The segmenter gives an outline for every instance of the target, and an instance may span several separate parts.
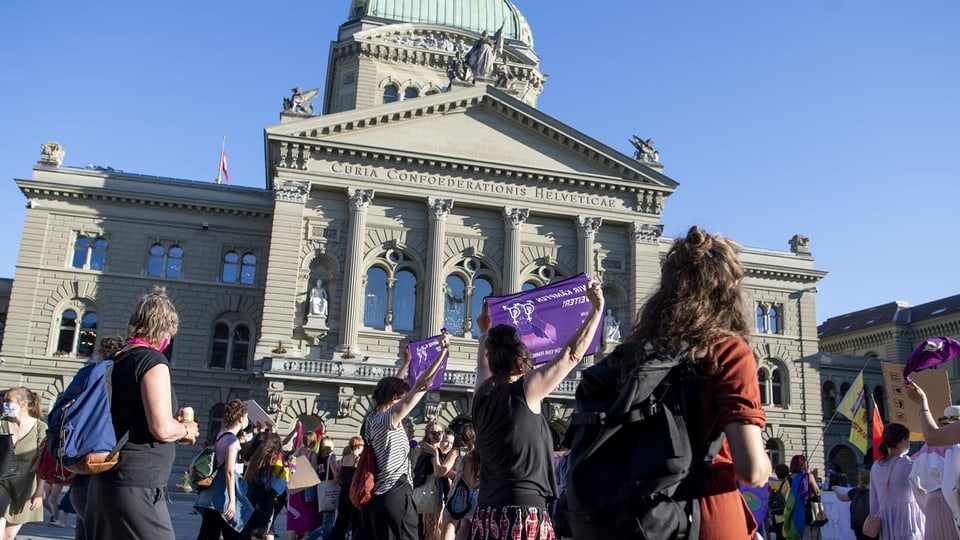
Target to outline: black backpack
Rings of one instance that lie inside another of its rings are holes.
[[[849,508],[851,528],[857,531],[861,531],[866,518],[870,515],[869,494],[869,489],[854,488],[847,494],[851,496]]]
[[[621,344],[603,361],[583,371],[576,393],[575,408],[565,438],[570,447],[565,499],[560,504],[576,540],[612,539],[674,540],[699,537],[700,510],[699,497],[704,477],[723,442],[723,433],[715,434],[705,449],[694,450],[689,434],[699,432],[696,415],[687,416],[688,406],[696,403],[700,379],[684,360],[686,349],[673,354],[659,353],[647,339],[640,342]],[[640,362],[630,373],[623,386],[619,388],[620,370],[615,360],[639,358]]]
[[[771,490],[768,502],[768,510],[771,514],[780,516],[784,514],[785,510],[786,502],[784,494],[782,492],[785,486],[789,487],[790,483],[786,480],[782,480],[780,485],[779,490]]]

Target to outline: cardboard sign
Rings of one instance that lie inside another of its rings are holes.
[[[408,372],[409,382],[412,387],[416,380],[434,361],[441,353],[441,347],[440,342],[441,334],[422,340],[409,343],[411,360]],[[434,391],[439,389],[443,380],[447,363],[449,359],[449,355],[441,363],[428,391]]]
[[[592,310],[592,305],[586,294],[589,278],[583,273],[576,276],[541,287],[511,295],[487,298],[492,325],[507,324],[516,328],[533,359],[534,365],[551,361],[562,349],[569,339],[581,326]],[[598,348],[602,331],[598,328],[585,355],[593,354]]]
[[[276,426],[275,422],[257,402],[253,399],[244,401],[247,408],[248,419],[251,424],[256,425],[259,421],[264,427],[269,426]]]
[[[881,362],[885,391],[887,395],[887,422],[899,423],[904,425],[911,431],[911,440],[917,441],[923,440],[919,417],[919,411],[920,407],[907,397],[904,378],[902,374],[903,365],[898,363]],[[920,372],[911,373],[911,377],[926,393],[931,413],[934,419],[939,418],[946,407],[952,404],[948,375],[945,370],[930,369]]]

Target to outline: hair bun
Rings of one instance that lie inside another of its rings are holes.
[[[516,328],[507,324],[499,324],[490,329],[487,338],[487,344],[491,347],[507,347],[516,345],[520,341],[517,334]]]

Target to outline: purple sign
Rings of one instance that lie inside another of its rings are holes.
[[[409,382],[412,386],[416,380],[433,362],[441,353],[441,348],[440,341],[441,335],[437,335],[426,339],[409,343],[411,358],[409,370],[408,369]],[[428,391],[433,391],[439,389],[445,374],[445,370],[449,357],[443,360],[438,369],[438,371]]]
[[[500,297],[491,296],[486,299],[493,325],[506,324],[516,327],[535,364],[540,364],[552,360],[584,322],[593,308],[586,294],[589,278],[582,273],[573,277],[531,290]],[[601,332],[597,330],[585,355],[593,354],[599,346]]]

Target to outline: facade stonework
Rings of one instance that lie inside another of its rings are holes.
[[[299,419],[309,428],[323,421],[339,446],[358,431],[377,379],[397,372],[400,346],[433,335],[444,325],[454,334],[444,384],[413,412],[416,428],[435,418],[445,423],[469,413],[474,377],[477,332],[473,315],[484,295],[508,293],[586,272],[602,280],[608,304],[626,335],[641,305],[658,284],[660,261],[670,246],[661,221],[662,209],[678,186],[659,166],[641,162],[583,134],[534,108],[543,82],[531,43],[507,41],[505,58],[517,84],[449,81],[445,75],[451,51],[427,51],[419,40],[438,26],[361,18],[343,26],[332,49],[323,115],[283,112],[277,125],[266,127],[267,186],[258,189],[68,167],[41,159],[31,178],[16,180],[25,197],[42,203],[27,211],[8,313],[0,377],[1,385],[25,384],[43,392],[47,408],[103,336],[121,334],[136,299],[154,284],[166,286],[182,317],[172,348],[172,376],[179,403],[196,407],[198,419],[209,436],[218,425],[218,407],[232,397],[254,398],[279,418],[283,434]],[[814,449],[821,427],[818,371],[798,359],[817,353],[814,294],[805,293],[823,277],[809,253],[744,249],[746,308],[752,318],[758,304],[776,306],[776,328],[760,327],[751,337],[760,373],[766,373],[767,446],[778,461],[806,452],[814,463],[823,463],[822,452]],[[571,412],[576,372],[548,400],[545,408],[558,426]],[[384,81],[407,81],[438,90],[383,104]],[[81,236],[105,248],[76,267]],[[478,34],[451,26],[442,35],[472,45]],[[324,312],[311,306],[311,296],[323,288]],[[88,312],[96,319],[94,328],[80,320]],[[182,449],[178,462],[185,463],[192,449]],[[604,339],[604,351],[616,344]]]

